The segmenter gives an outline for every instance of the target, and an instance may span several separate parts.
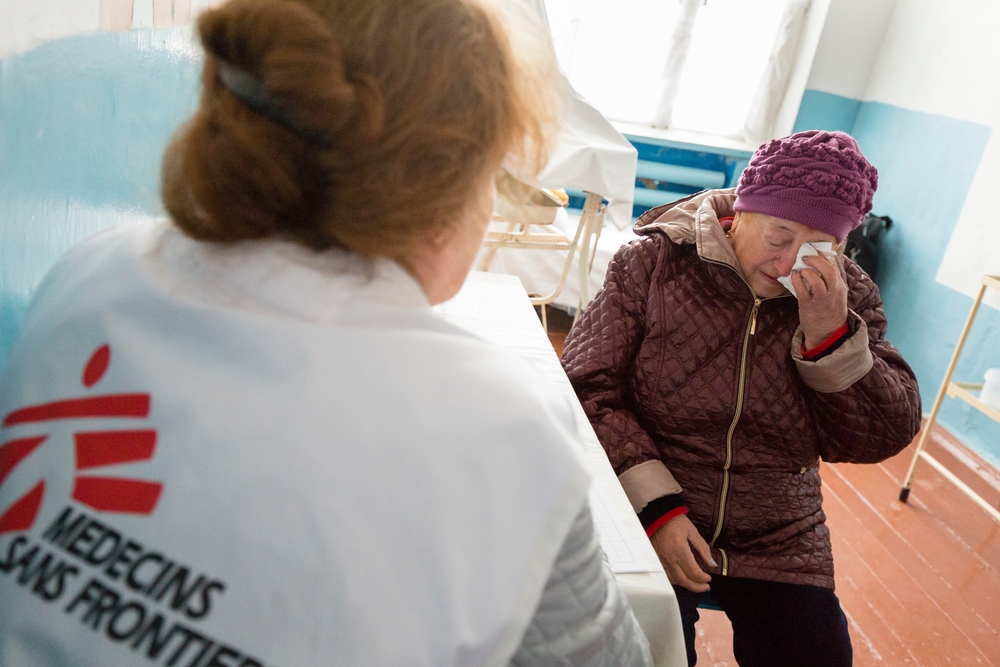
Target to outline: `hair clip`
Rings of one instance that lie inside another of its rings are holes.
[[[220,61],[219,66],[219,75],[223,85],[252,110],[265,116],[312,146],[327,149],[331,147],[329,140],[319,132],[301,127],[290,120],[284,107],[271,97],[262,81],[245,70]]]

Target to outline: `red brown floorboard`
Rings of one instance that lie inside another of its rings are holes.
[[[824,503],[835,551],[837,591],[849,622],[857,667],[892,665],[936,666],[941,665],[1000,665],[1000,526],[928,465],[920,464],[908,504],[898,502],[898,493],[914,451],[913,444],[897,456],[879,465],[823,464]],[[731,630],[720,612],[703,612],[698,641],[699,664],[719,667],[736,665],[731,652]],[[931,449],[943,461],[946,457]]]
[[[852,617],[855,638],[866,640],[877,653],[886,654],[888,646],[901,643],[911,661],[904,660],[898,664],[936,665],[943,664],[990,664],[977,646],[990,638],[990,628],[965,602],[947,580],[947,576],[914,547],[886,525],[882,509],[859,501],[858,486],[850,485],[827,469],[826,506],[830,518],[837,568],[838,583],[850,580],[853,586],[837,586],[843,607]],[[863,620],[866,607],[880,619],[879,623]]]
[[[850,626],[856,667],[966,665],[1000,666],[1000,524],[987,515],[927,463],[920,461],[907,504],[897,498],[916,447],[913,443],[898,455],[877,465],[822,464],[824,505],[835,554],[837,591]],[[1000,505],[1000,475],[936,426],[927,450],[996,507]],[[735,667],[731,628],[723,612],[701,610],[697,642],[700,667]],[[559,354],[569,325],[553,317],[549,309],[550,339]]]
[[[732,644],[732,628],[724,612],[713,610],[699,610],[700,618],[696,626],[698,638],[696,644],[699,657],[698,663],[699,667],[706,665],[714,667],[737,667],[737,663],[733,655]]]
[[[950,523],[944,523],[927,509],[919,507],[916,499],[911,495],[911,502],[904,505],[894,499],[885,499],[893,485],[891,481],[885,485],[881,503],[864,498],[864,507],[856,501],[866,489],[875,487],[879,480],[872,480],[880,471],[876,468],[850,470],[851,477],[838,477],[841,468],[830,466],[832,474],[826,474],[826,489],[838,489],[842,483],[852,488],[845,491],[851,512],[865,523],[864,530],[887,548],[887,557],[900,563],[912,573],[918,583],[938,600],[945,600],[945,596],[958,594],[973,613],[988,614],[1000,591],[1000,581],[995,570],[972,548],[969,539],[992,529],[992,520],[963,497],[962,501],[968,503],[970,511],[964,516],[955,515]]]

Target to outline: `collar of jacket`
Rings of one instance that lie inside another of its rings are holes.
[[[166,219],[150,222],[145,260],[177,297],[186,297],[204,304],[314,322],[340,321],[345,314],[379,304],[429,310],[430,305],[418,282],[398,264],[386,258],[367,258],[336,247],[318,253],[294,242],[274,238],[225,244],[198,241],[188,237]]]
[[[703,191],[664,205],[651,209],[639,217],[634,227],[635,234],[642,235],[661,233],[677,244],[696,244],[698,255],[705,260],[729,265],[743,277],[741,268],[731,245],[719,220],[721,218],[734,215],[735,188]]]

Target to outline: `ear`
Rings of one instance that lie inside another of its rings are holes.
[[[736,211],[734,215],[734,219],[731,225],[729,232],[731,234],[735,233],[736,229],[740,224],[743,218],[742,211]]]

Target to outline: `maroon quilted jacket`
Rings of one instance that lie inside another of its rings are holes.
[[[605,284],[566,339],[562,362],[635,510],[640,513],[651,501],[682,493],[691,520],[711,546],[718,567],[707,571],[726,575],[834,588],[832,552],[822,504],[818,461],[878,462],[902,450],[920,428],[920,399],[914,374],[896,349],[884,337],[886,322],[877,287],[855,263],[845,260],[851,336],[832,353],[814,362],[801,356],[803,338],[794,296],[758,299],[746,283],[718,218],[732,215],[733,191],[710,191],[647,212],[635,225],[640,238],[621,248],[610,265]]]

